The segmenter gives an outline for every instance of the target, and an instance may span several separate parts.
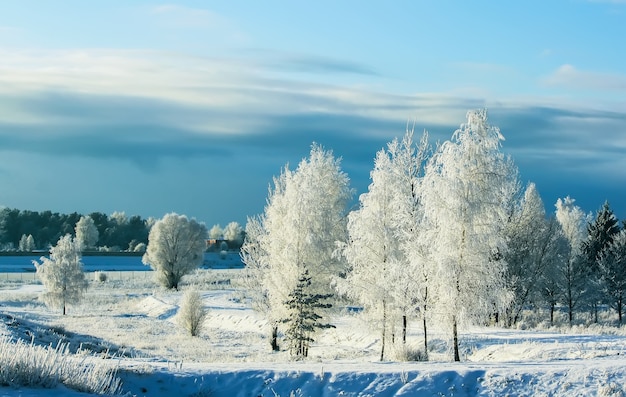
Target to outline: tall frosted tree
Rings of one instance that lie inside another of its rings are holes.
[[[425,130],[418,142],[414,142],[414,131],[408,129],[401,141],[394,139],[388,146],[388,151],[393,164],[392,168],[398,191],[395,197],[397,204],[398,210],[394,219],[397,224],[397,236],[406,262],[396,269],[394,293],[402,322],[402,342],[406,343],[408,317],[419,311],[422,318],[423,330],[424,353],[427,358],[428,350],[427,323],[429,306],[433,298],[430,274],[432,270],[427,255],[428,247],[423,237],[425,227],[422,204],[420,197],[425,162],[432,151],[428,142],[429,136]]]
[[[420,258],[412,255],[418,229],[418,197],[420,170],[427,148],[427,134],[417,148],[413,141],[413,132],[409,131],[401,142],[395,139],[377,153],[373,169],[370,174],[371,180],[367,193],[361,195],[359,208],[348,215],[348,239],[341,251],[349,264],[349,271],[345,279],[338,282],[339,290],[359,302],[380,332],[381,342],[380,361],[384,360],[391,320],[398,315],[402,318],[402,341],[406,342],[407,317],[415,312],[415,306],[423,301],[425,288]]]
[[[543,302],[548,305],[549,311],[550,325],[554,324],[554,316],[557,305],[564,301],[563,276],[563,269],[565,269],[569,260],[570,246],[556,217],[553,216],[548,219],[544,234],[547,254],[541,258],[546,261],[545,267],[542,272],[540,277],[535,284],[539,291],[538,297]]]
[[[576,201],[568,196],[564,199],[558,199],[556,205],[556,218],[560,225],[563,234],[568,243],[567,259],[563,263],[563,267],[560,272],[562,279],[562,286],[564,297],[564,302],[568,310],[568,319],[571,326],[573,320],[574,314],[586,292],[587,285],[587,270],[581,255],[582,244],[586,236],[586,226],[589,221],[589,217],[580,208],[574,204]]]
[[[279,177],[274,178],[274,187],[270,189],[264,213],[246,228],[247,235],[242,250],[242,257],[248,268],[248,272],[257,278],[257,290],[253,295],[264,300],[257,308],[266,310],[272,333],[271,345],[274,350],[278,349],[277,335],[279,324],[292,313],[285,303],[297,285],[299,277],[307,271],[312,276],[304,294],[332,294],[331,281],[346,269],[341,259],[333,255],[337,241],[346,241],[346,205],[351,196],[348,176],[340,169],[340,161],[320,146],[313,144],[309,158],[302,160],[294,172],[285,167]]]
[[[488,124],[486,110],[468,111],[467,122],[453,134],[452,139],[440,145],[427,165],[422,186],[422,200],[429,230],[428,240],[431,246],[431,259],[436,269],[435,277],[438,290],[437,310],[451,328],[454,360],[459,362],[458,326],[461,321],[475,319],[484,321],[487,316],[503,310],[509,302],[510,296],[505,277],[506,264],[500,254],[506,252],[506,239],[504,230],[510,194],[517,188],[517,172],[510,159],[504,156],[500,149],[503,138],[498,129]]]
[[[552,221],[546,218],[545,207],[534,183],[529,183],[519,204],[514,207],[506,229],[507,233],[508,248],[505,254],[507,265],[506,275],[513,294],[513,299],[506,313],[506,321],[509,326],[515,324],[519,319],[523,309],[533,300],[540,296],[542,284],[536,281],[543,279],[546,272],[550,271],[549,267],[559,260],[560,250],[560,244],[557,238],[558,234]],[[551,300],[551,314],[557,301]],[[558,292],[550,288],[550,292]]]
[[[148,265],[154,270],[157,281],[165,287],[171,289],[177,289],[183,276],[198,268],[202,264],[206,247],[207,230],[204,224],[175,213],[168,213],[160,220],[156,222],[150,231],[148,245],[142,260],[144,264]]]
[[[395,181],[390,171],[391,160],[385,151],[381,150],[377,154],[371,176],[372,182],[367,193],[360,195],[360,208],[350,213],[348,217],[348,227],[349,237],[342,254],[347,258],[350,270],[344,283],[339,284],[340,290],[364,306],[365,312],[380,331],[381,344],[380,361],[384,360],[388,336],[389,323],[395,307],[393,282],[396,269],[407,262],[399,243],[397,225],[394,219],[398,210],[394,197],[397,192],[392,185]]]
[[[88,284],[82,269],[81,254],[81,245],[68,234],[60,238],[56,246],[52,247],[50,251],[50,257],[41,257],[41,263],[33,261],[37,274],[41,280],[45,288],[42,298],[47,305],[54,308],[62,308],[62,315],[66,315],[66,306],[70,304],[75,304],[79,302],[87,288]]]
[[[82,249],[94,248],[98,241],[99,237],[99,233],[94,221],[90,216],[82,216],[76,224],[75,229],[76,240],[80,244]]]

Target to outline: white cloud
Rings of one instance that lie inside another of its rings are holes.
[[[577,89],[601,91],[626,91],[626,75],[611,73],[606,73],[580,70],[569,64],[564,64],[550,75],[543,79],[543,83],[547,85],[572,89]]]
[[[354,115],[382,119],[406,120],[411,117],[419,117],[430,123],[438,124],[463,115],[468,105],[466,100],[439,94],[400,95],[373,91],[366,86],[334,85],[286,78],[272,68],[272,63],[250,59],[205,58],[172,53],[149,51],[99,50],[37,51],[0,51],[0,95],[11,97],[46,95],[53,93],[65,93],[96,97],[121,97],[162,102],[175,107],[209,111],[213,117],[173,120],[166,120],[166,114],[155,114],[154,118],[162,118],[163,122],[184,124],[187,129],[219,131],[226,133],[249,132],[251,119],[258,115],[301,114],[309,113]],[[23,124],[66,123],[73,121],[47,113],[40,113],[16,101],[0,107],[0,121]],[[217,121],[214,115],[220,113],[226,115]],[[227,117],[228,114],[239,114],[239,117]]]

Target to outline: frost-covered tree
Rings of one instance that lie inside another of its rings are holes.
[[[331,294],[318,294],[310,292],[311,278],[306,268],[303,273],[299,278],[295,288],[289,295],[285,303],[290,313],[283,321],[287,326],[285,333],[289,346],[289,350],[292,357],[299,359],[307,357],[310,345],[314,340],[313,336],[316,330],[330,328],[334,328],[334,325],[320,321],[324,318],[320,313],[320,309],[329,309],[333,305],[324,301],[334,296]]]
[[[26,234],[22,234],[18,244],[18,251],[22,252],[26,251],[26,246],[27,236]]]
[[[192,337],[200,335],[205,321],[208,315],[208,311],[204,306],[200,293],[194,288],[189,288],[183,295],[177,319],[179,325],[185,329]]]
[[[586,227],[589,218],[579,207],[574,204],[576,201],[568,196],[564,199],[558,199],[556,205],[556,218],[560,225],[563,233],[569,244],[569,251],[567,255],[567,260],[563,262],[564,267],[561,270],[564,302],[568,309],[568,317],[570,325],[572,324],[574,313],[586,291],[587,283],[586,284],[587,270],[585,265],[580,255],[582,244],[586,235]]]
[[[348,215],[348,240],[342,247],[342,253],[348,262],[350,270],[344,280],[338,280],[338,289],[364,306],[365,312],[380,331],[381,339],[380,361],[384,360],[390,324],[395,315],[402,317],[402,341],[406,342],[407,317],[424,301],[426,287],[421,265],[425,262],[416,254],[415,245],[418,229],[418,189],[421,165],[427,146],[427,134],[417,150],[413,143],[412,132],[408,132],[401,143],[396,138],[384,149],[378,152],[370,176],[372,181],[367,192],[360,197],[360,207]]]
[[[313,294],[327,294],[332,292],[331,281],[346,269],[343,261],[333,255],[337,241],[346,241],[346,205],[351,196],[348,176],[340,169],[340,162],[332,153],[314,144],[308,159],[302,160],[295,171],[285,168],[279,177],[274,178],[274,188],[270,189],[264,214],[255,219],[253,225],[246,228],[247,236],[242,251],[242,256],[249,273],[257,277],[257,289],[254,296],[263,298],[263,303],[254,307],[264,308],[272,329],[272,349],[278,349],[277,338],[279,325],[290,313],[285,303],[297,284],[299,277],[308,269],[312,281],[307,292]]]
[[[380,331],[381,344],[380,361],[384,360],[388,335],[389,323],[395,307],[393,287],[396,269],[407,263],[398,238],[397,224],[394,219],[398,210],[394,197],[397,192],[390,184],[394,183],[393,176],[389,171],[391,160],[385,151],[381,150],[377,154],[373,171],[371,173],[372,182],[367,193],[361,195],[359,208],[348,215],[348,228],[349,238],[343,249],[343,254],[349,263],[349,271],[344,283],[337,284],[341,292],[356,300],[364,307],[365,312]]]
[[[564,301],[563,278],[563,271],[568,265],[570,248],[568,240],[564,236],[562,229],[555,217],[550,217],[546,225],[545,232],[542,234],[546,240],[546,254],[542,259],[546,261],[546,265],[536,283],[537,287],[539,291],[538,298],[548,305],[550,316],[550,325],[554,324],[554,317],[556,306],[560,303]]]
[[[154,270],[158,282],[167,288],[177,289],[183,276],[196,269],[202,264],[206,245],[207,230],[204,224],[175,213],[168,213],[162,219],[155,223],[150,232],[146,251],[142,258],[143,263],[150,266]]]
[[[76,224],[75,229],[75,234],[77,242],[80,244],[82,249],[87,249],[95,247],[95,246],[98,241],[99,237],[99,233],[94,221],[90,216],[82,216]]]
[[[129,221],[128,217],[124,211],[115,211],[109,216],[110,220],[119,226],[127,225]]]
[[[259,216],[249,217],[246,224],[245,237],[240,253],[243,262],[246,266],[241,280],[246,290],[250,297],[251,305],[255,311],[268,315],[272,312],[269,300],[269,294],[267,288],[260,280],[264,280],[269,269],[269,255],[264,250],[266,232],[264,226],[264,215],[257,215]],[[271,329],[272,334],[270,340],[272,351],[279,351],[278,338],[278,329],[275,323],[273,323]],[[271,191],[268,199],[268,203],[272,201],[273,192]]]
[[[602,277],[599,266],[600,257],[603,251],[612,243],[615,236],[619,231],[619,227],[618,220],[611,209],[607,200],[597,213],[595,218],[587,227],[587,237],[583,240],[581,248],[580,257],[583,264],[586,268],[586,294],[584,298],[586,303],[590,309],[596,323],[598,322],[598,306],[601,302],[603,298],[602,293]]]
[[[243,229],[238,222],[231,222],[223,229],[223,236],[225,240],[233,242],[237,245],[241,244],[243,239]]]
[[[34,239],[31,233],[27,236],[28,235],[23,234],[19,241],[18,250],[24,252],[31,252],[36,248]]]
[[[27,237],[26,241],[26,245],[25,247],[27,251],[31,252],[35,250],[36,248],[36,246],[34,238],[31,233]]]
[[[556,260],[555,255],[560,255],[553,225],[546,217],[545,208],[534,183],[530,183],[525,190],[524,195],[519,205],[515,207],[507,225],[507,236],[508,248],[505,254],[507,265],[507,279],[513,294],[512,302],[506,312],[507,325],[511,326],[519,320],[522,311],[533,299],[538,297],[541,291],[541,283],[536,282],[542,278],[547,269]],[[552,311],[555,306],[551,306]]]
[[[438,291],[437,310],[451,327],[454,361],[460,361],[458,345],[458,324],[464,320],[477,320],[484,321],[487,316],[503,310],[509,302],[510,296],[505,277],[506,264],[500,254],[506,252],[506,237],[503,229],[508,215],[506,211],[510,196],[517,187],[517,172],[511,161],[503,155],[500,149],[500,142],[503,138],[498,129],[488,124],[486,110],[467,112],[467,123],[455,132],[451,140],[440,145],[427,165],[422,186],[422,201],[429,229],[428,241],[431,246],[431,259],[436,269],[435,275]]]
[[[626,229],[612,236],[612,240],[602,252],[598,262],[600,271],[604,285],[604,291],[608,299],[610,305],[617,311],[620,327],[622,323],[624,304],[626,296]]]
[[[208,233],[209,238],[212,239],[221,239],[223,236],[223,231],[222,227],[218,224],[214,224],[211,228]]]
[[[69,234],[60,238],[56,246],[52,247],[50,251],[50,257],[41,257],[41,263],[33,261],[37,274],[41,280],[45,288],[42,298],[48,307],[61,308],[64,316],[66,313],[66,306],[69,304],[75,304],[79,302],[87,288],[88,284],[82,269],[81,254],[81,248],[79,243],[77,242]]]
[[[423,176],[424,165],[430,154],[431,148],[428,142],[428,134],[425,130],[418,143],[413,141],[413,130],[408,129],[401,142],[395,139],[388,146],[388,151],[393,164],[392,168],[398,191],[395,197],[397,204],[398,210],[394,219],[397,225],[398,238],[406,263],[397,268],[394,274],[396,278],[394,292],[396,304],[402,323],[402,342],[406,343],[408,317],[418,311],[422,318],[423,329],[424,355],[428,356],[428,340],[427,331],[428,309],[434,296],[433,292],[431,275],[432,269],[428,259],[428,247],[423,237],[425,225],[420,195],[421,180]]]

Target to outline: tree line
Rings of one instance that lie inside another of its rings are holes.
[[[419,319],[423,329],[423,347],[419,355],[428,358],[428,325],[435,322],[448,328],[454,361],[460,359],[458,340],[459,327],[472,323],[513,326],[527,313],[548,312],[546,321],[554,322],[556,312],[564,312],[570,325],[585,312],[592,321],[597,321],[600,307],[614,308],[621,325],[626,284],[626,232],[606,202],[595,216],[583,212],[569,196],[557,201],[554,212],[546,210],[534,183],[522,184],[513,160],[501,152],[503,137],[498,128],[488,123],[486,110],[468,111],[466,122],[447,141],[432,147],[427,132],[415,143],[413,131],[408,131],[402,140],[395,139],[376,154],[368,191],[359,197],[359,207],[350,211],[347,206],[353,194],[348,178],[331,152],[313,144],[309,157],[292,170],[287,167],[273,181],[263,213],[248,219],[242,254],[253,305],[269,319],[271,348],[279,350],[281,334],[294,358],[306,357],[317,330],[330,326],[331,306],[354,304],[361,306],[381,338],[380,360],[389,356],[388,343],[401,346],[395,350],[407,353],[407,323]]]
[[[116,211],[109,215],[101,212],[93,212],[87,215],[77,213],[65,214],[49,211],[41,212],[11,208],[2,208],[0,212],[0,251],[24,251],[47,250],[58,242],[60,238],[68,234],[75,236],[80,228],[84,235],[89,233],[89,242],[83,247],[90,250],[111,251],[143,251],[148,243],[148,236],[151,229],[157,220],[152,217],[145,219],[138,215],[128,216],[123,212]],[[213,246],[209,245],[209,249],[217,251],[222,250],[238,250],[243,242],[244,234],[243,227],[236,222],[230,222],[223,228],[218,224],[214,225],[208,232],[207,238],[220,242]],[[85,226],[84,221],[90,224]],[[78,229],[77,224],[81,225]]]
[[[21,241],[31,235],[32,241],[28,248],[39,250],[46,250],[57,243],[59,239],[67,234],[75,235],[76,224],[85,216],[78,213],[65,214],[49,211],[40,212],[10,208],[3,208],[0,212],[0,246],[4,251],[19,250]],[[153,218],[145,219],[138,215],[129,217],[123,212],[115,212],[110,215],[99,212],[94,212],[87,215],[92,221],[97,231],[98,238],[92,246],[101,247],[105,250],[133,250],[139,244],[147,244],[149,229],[154,222]]]

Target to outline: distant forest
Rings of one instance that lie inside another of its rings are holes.
[[[62,214],[50,211],[42,212],[5,208],[0,211],[0,250],[5,251],[17,250],[22,237],[31,235],[34,242],[34,249],[41,250],[47,250],[50,246],[54,246],[61,237],[67,234],[75,235],[75,225],[83,215],[75,212],[70,214]],[[105,251],[123,251],[128,250],[133,251],[140,244],[147,244],[150,227],[155,220],[151,218],[146,220],[139,216],[128,217],[122,212],[115,212],[109,216],[100,212],[94,212],[87,215],[92,218],[97,229],[99,238],[96,246]]]

